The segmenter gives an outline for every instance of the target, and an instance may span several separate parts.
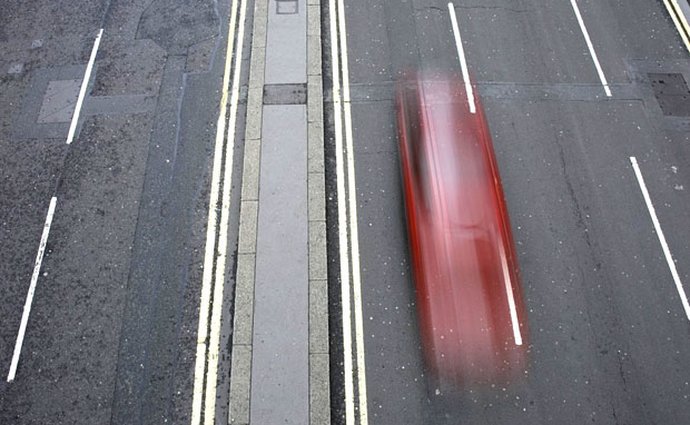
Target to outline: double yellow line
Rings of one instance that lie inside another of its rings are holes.
[[[228,243],[228,233],[232,182],[233,158],[239,91],[247,0],[240,0],[238,18],[238,0],[232,0],[230,18],[228,30],[226,54],[221,97],[215,142],[208,217],[200,304],[193,392],[191,425],[200,425],[203,411],[203,424],[210,425],[215,424],[216,391],[224,285],[225,285]],[[230,90],[230,79],[233,57],[234,61],[232,85]]]
[[[663,0],[666,7],[676,27],[687,50],[690,52],[690,26],[677,0]]]
[[[332,89],[333,97],[338,209],[339,247],[343,327],[345,406],[346,425],[368,425],[368,408],[363,330],[362,296],[357,216],[356,186],[350,98],[348,55],[344,0],[329,0],[331,52],[333,85]],[[355,384],[358,396],[355,401]]]

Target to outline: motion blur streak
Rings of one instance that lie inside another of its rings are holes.
[[[499,174],[488,127],[480,102],[476,99],[476,114],[470,111],[463,82],[457,78],[435,77],[420,74],[403,80],[398,84],[397,101],[400,146],[411,257],[413,261],[420,325],[426,359],[432,371],[444,382],[470,384],[511,380],[523,373],[526,362],[527,320],[521,294],[516,256]]]

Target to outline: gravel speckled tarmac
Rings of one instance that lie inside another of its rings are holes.
[[[297,242],[323,249],[322,231],[327,227],[328,276],[320,255],[298,265],[308,272],[309,325],[307,366],[323,375],[306,383],[304,369],[294,371],[312,391],[292,391],[304,404],[287,406],[305,416],[308,396],[311,423],[346,423],[347,408],[362,416],[359,360],[353,355],[353,377],[345,376],[342,314],[339,239],[339,199],[335,128],[347,131],[346,109],[351,108],[355,186],[351,200],[358,217],[368,422],[372,424],[681,424],[690,422],[690,326],[630,160],[636,157],[683,286],[690,289],[690,113],[687,103],[690,57],[663,1],[454,0],[466,58],[491,129],[518,252],[530,328],[530,369],[520,382],[463,391],[436,387],[422,361],[405,227],[393,99],[393,86],[403,71],[417,66],[461,74],[447,2],[412,0],[341,1],[344,13],[337,22],[330,1],[304,0],[279,6],[283,12],[307,6],[307,36],[293,46],[307,49],[307,83],[264,88],[264,62],[291,57],[289,42],[267,60],[265,41],[252,39],[255,24],[265,40],[268,17],[279,9],[247,0],[245,27],[228,28],[234,0],[6,1],[0,5],[0,392],[0,424],[190,424],[197,348],[209,344],[196,338],[216,135],[228,44],[245,28],[239,85],[233,164],[230,202],[226,205],[228,252],[218,361],[215,424],[228,423],[235,281],[241,202],[268,198],[271,188],[258,189],[268,172],[285,158],[266,156],[267,168],[260,173],[262,103],[306,103],[308,150],[295,151],[309,181],[292,187],[314,204],[300,210],[309,220],[309,237]],[[57,200],[14,381],[7,377],[51,197]],[[249,418],[254,304],[240,309],[245,326],[234,394],[247,403],[236,414]],[[346,40],[350,98],[333,105],[333,75],[344,62],[334,67],[331,46]],[[73,144],[65,143],[79,89],[99,29],[103,31]],[[253,302],[254,262],[260,253],[252,251],[240,264]],[[331,39],[334,22],[347,23],[346,39]],[[345,382],[353,378],[355,398],[346,402]],[[324,325],[326,276],[331,328]],[[285,83],[279,67],[267,82]],[[244,132],[247,102],[255,114]],[[263,323],[285,322],[271,317],[266,304]],[[601,75],[607,79],[612,96],[606,97]],[[277,129],[266,147],[281,142]],[[325,182],[327,209],[324,222],[322,197]],[[598,74],[591,50],[595,51],[602,71]],[[321,99],[321,51],[323,59],[323,105]],[[265,384],[279,382],[256,373]],[[251,142],[245,162],[245,134]],[[254,21],[254,9],[266,14]],[[317,151],[325,141],[325,159]],[[260,243],[273,248],[265,234]],[[294,71],[303,74],[303,62]]]
[[[409,258],[407,251],[392,98],[394,83],[404,69],[419,66],[460,74],[460,70],[446,2],[413,2],[349,2],[345,9],[347,18],[361,257],[369,422],[380,424],[419,423],[449,424],[554,423],[682,423],[690,420],[688,360],[690,328],[628,157],[637,156],[685,287],[690,285],[687,182],[690,157],[687,117],[664,115],[651,87],[652,72],[682,74],[687,82],[690,59],[662,4],[640,1],[622,4],[577,2],[613,95],[607,99],[570,2],[525,1],[454,1],[470,73],[476,82],[493,136],[518,251],[531,330],[530,367],[524,379],[511,385],[461,391],[439,390],[428,378],[421,358]]]
[[[0,155],[3,159],[0,193],[1,240],[0,289],[2,324],[0,328],[0,365],[8,368],[50,196],[57,196],[57,206],[38,282],[15,381],[0,384],[0,423],[189,423],[204,232],[206,222],[209,170],[218,108],[224,46],[227,35],[227,3],[210,1],[179,4],[168,0],[126,2],[5,2],[0,11]],[[69,147],[64,142],[74,106],[69,92],[51,92],[45,87],[74,87],[61,81],[80,83],[98,28],[104,31],[75,140]],[[227,411],[229,359],[221,360],[219,411]],[[235,198],[230,233],[236,238],[237,202]],[[72,109],[66,114],[43,114],[42,110]],[[227,344],[229,333],[226,327],[220,343]]]

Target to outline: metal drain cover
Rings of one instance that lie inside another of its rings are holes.
[[[307,90],[306,84],[302,83],[298,83],[296,84],[268,84],[264,85],[263,102],[266,105],[276,105],[299,104],[306,104]]]
[[[649,73],[648,75],[656,98],[664,114],[665,115],[683,117],[690,117],[690,91],[682,74],[678,73]]]

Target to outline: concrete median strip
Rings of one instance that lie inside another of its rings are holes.
[[[276,1],[256,2],[254,7],[240,207],[240,220],[233,331],[229,407],[229,424],[268,423],[277,419],[282,423],[330,424],[328,297],[327,290],[324,151],[319,0],[299,0],[289,14]],[[265,85],[298,84],[303,80],[307,87],[307,101],[281,102],[279,96],[271,106],[264,106]],[[285,43],[295,47],[289,53],[279,47]]]

